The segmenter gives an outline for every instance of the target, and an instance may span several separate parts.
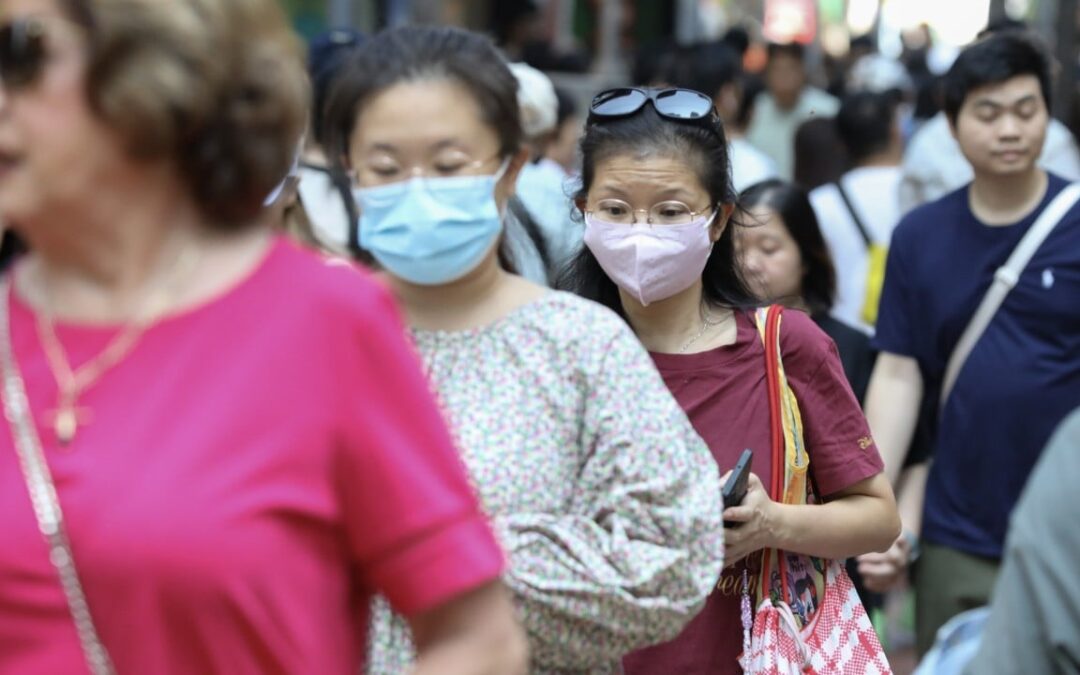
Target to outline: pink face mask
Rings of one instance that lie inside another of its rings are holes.
[[[603,221],[586,214],[584,242],[605,272],[617,286],[634,296],[644,305],[671,297],[688,288],[700,278],[712,249],[713,243],[709,235],[709,227],[716,215],[715,211],[710,217],[703,217],[684,225],[667,225],[661,226],[617,224]]]

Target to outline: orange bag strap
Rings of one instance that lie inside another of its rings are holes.
[[[772,462],[771,475],[770,498],[778,502],[783,502],[785,492],[786,472],[786,452],[782,413],[781,389],[779,327],[783,308],[779,305],[772,305],[767,309],[765,320],[764,342],[766,357],[766,379],[768,395],[770,423],[770,439]],[[766,549],[763,554],[759,589],[763,596],[768,592],[771,557],[775,551]],[[782,570],[782,554],[775,552],[781,580],[782,600],[787,601],[789,594],[787,584],[787,577]]]

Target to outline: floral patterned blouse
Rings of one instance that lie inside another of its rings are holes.
[[[693,617],[716,582],[722,569],[723,541],[718,466],[660,378],[646,352],[624,322],[608,309],[563,292],[550,292],[486,327],[458,332],[414,331],[413,335],[430,380],[448,418],[476,488],[509,557],[510,566],[505,581],[514,594],[529,639],[533,673],[618,673],[621,656],[636,648],[670,639]],[[375,675],[404,673],[413,656],[407,625],[380,600],[373,615],[368,670]]]

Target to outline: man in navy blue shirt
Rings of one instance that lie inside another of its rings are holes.
[[[914,550],[921,521],[921,558],[916,577],[918,651],[925,654],[939,626],[962,610],[987,603],[1000,560],[1010,513],[1053,428],[1080,402],[1080,206],[1067,213],[1029,263],[962,367],[956,385],[936,420],[933,462],[905,474],[899,500],[907,531],[888,553],[863,556],[859,565],[869,588],[883,591],[899,576]],[[945,78],[945,109],[954,135],[975,172],[972,184],[909,213],[894,230],[874,343],[881,353],[869,385],[866,412],[891,479],[896,483],[924,396],[937,403],[947,362],[994,276],[1038,216],[1067,183],[1036,166],[1049,122],[1049,62],[1045,52],[1028,33],[1012,31],[990,35],[965,49]]]

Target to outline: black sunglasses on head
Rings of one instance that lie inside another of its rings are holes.
[[[46,43],[44,26],[38,21],[27,19],[17,19],[0,26],[0,86],[9,90],[23,88],[32,84],[40,77],[47,59]]]
[[[663,117],[682,122],[702,122],[714,123],[717,117],[712,99],[701,93],[693,90],[676,88],[650,89],[636,88],[614,88],[602,92],[595,96],[590,106],[588,124],[607,119],[624,117],[636,114],[650,101],[657,113]]]

